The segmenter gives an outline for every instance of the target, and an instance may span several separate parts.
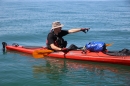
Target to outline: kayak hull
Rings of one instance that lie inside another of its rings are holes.
[[[54,52],[47,55],[47,56],[57,58],[61,58],[72,59],[77,60],[92,61],[97,62],[112,63],[117,64],[130,65],[130,56],[113,56],[105,54],[102,52],[89,52],[83,53],[83,51],[81,50],[72,50],[66,53],[59,51],[61,52]],[[10,50],[17,51],[30,54],[34,54],[33,53],[35,50],[46,49],[45,47],[37,48],[26,48],[22,46],[17,46],[7,45],[6,48],[6,50]]]

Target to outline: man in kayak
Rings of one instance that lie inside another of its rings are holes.
[[[56,21],[52,23],[52,28],[50,33],[48,34],[46,44],[47,44],[47,48],[53,50],[57,51],[60,50],[65,51],[69,50],[66,48],[67,44],[67,40],[66,42],[62,37],[68,34],[73,33],[74,33],[78,32],[83,31],[85,34],[87,30],[88,32],[89,28],[81,28],[66,30],[62,30],[63,24],[62,24],[58,21]]]

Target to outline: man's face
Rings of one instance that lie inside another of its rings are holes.
[[[61,32],[62,27],[59,27],[55,29],[58,33]]]

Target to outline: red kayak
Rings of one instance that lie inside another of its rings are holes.
[[[130,55],[111,55],[101,52],[91,52],[87,51],[85,52],[81,50],[71,50],[66,53],[62,52],[63,51],[49,53],[47,56],[54,58],[54,57],[57,58],[61,58],[72,59],[77,60],[92,61],[97,62],[112,63],[117,64],[130,65]],[[44,47],[31,47],[33,48],[23,46],[15,45],[16,46],[12,45],[8,45],[6,44],[5,48],[6,50],[17,51],[30,54],[33,54],[34,51],[39,50],[48,50]]]

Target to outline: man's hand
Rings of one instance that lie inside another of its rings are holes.
[[[66,52],[68,51],[68,48],[62,48],[61,51]]]
[[[85,34],[87,30],[87,32],[88,32],[90,28],[81,28],[81,32],[82,30]]]

